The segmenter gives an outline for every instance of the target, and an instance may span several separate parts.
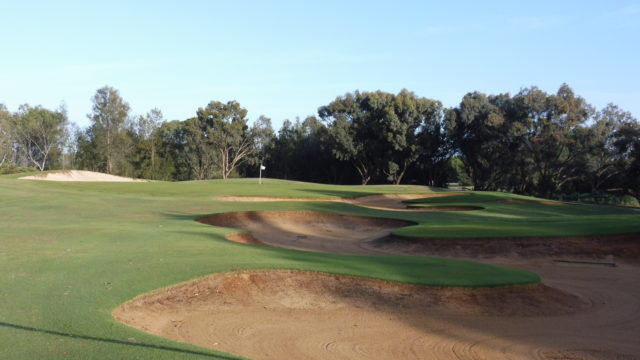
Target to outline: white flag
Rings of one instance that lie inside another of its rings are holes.
[[[266,167],[262,165],[260,167],[261,170],[266,170]]]

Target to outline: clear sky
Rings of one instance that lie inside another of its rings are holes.
[[[238,100],[253,120],[262,114],[272,118],[277,129],[285,118],[310,115],[337,96],[357,89],[396,92],[405,87],[419,95],[440,100],[447,106],[457,105],[465,93],[476,90],[487,93],[518,92],[520,88],[535,85],[553,94],[564,81],[599,109],[611,101],[640,118],[640,1],[415,1],[61,1],[0,1],[0,101],[14,112],[22,102],[55,109],[64,100],[71,120],[85,127],[94,91],[105,84],[117,88],[136,114],[143,114],[153,107],[161,109],[167,119],[186,119],[211,100]]]

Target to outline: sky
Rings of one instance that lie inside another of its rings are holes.
[[[113,86],[130,105],[133,114],[141,115],[153,108],[159,108],[167,120],[183,120],[194,116],[197,109],[212,101],[237,101],[248,110],[251,121],[261,115],[272,118],[276,130],[283,120],[317,114],[317,108],[348,92],[381,90],[396,93],[405,87],[419,96],[440,100],[446,106],[456,106],[467,92],[514,93],[531,85],[553,94],[564,82],[598,109],[611,102],[640,118],[640,1],[426,1],[132,1],[0,1],[0,100],[13,112],[23,103],[56,109],[64,102],[71,121],[86,127],[96,89],[106,85]]]

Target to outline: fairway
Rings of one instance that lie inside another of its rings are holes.
[[[216,349],[213,343],[231,343],[235,340],[211,341],[208,348],[171,340],[126,326],[113,318],[112,311],[137,296],[215,274],[265,270],[251,274],[266,282],[282,281],[283,273],[266,270],[287,270],[296,274],[329,273],[308,298],[319,303],[336,275],[347,275],[354,285],[381,281],[385,284],[400,282],[417,286],[456,287],[463,295],[503,286],[537,287],[541,276],[545,284],[561,289],[554,305],[542,305],[528,313],[489,311],[485,302],[467,320],[454,309],[444,309],[442,317],[429,327],[410,322],[411,313],[388,310],[389,302],[381,302],[371,309],[385,308],[397,331],[411,327],[417,340],[426,333],[437,333],[438,323],[456,323],[442,334],[444,343],[459,329],[470,341],[476,339],[473,330],[488,320],[507,323],[511,317],[544,314],[544,309],[556,309],[551,314],[577,314],[585,321],[592,321],[582,312],[584,307],[602,308],[598,316],[618,317],[638,295],[630,294],[624,299],[609,299],[637,279],[637,266],[631,263],[636,253],[616,255],[617,268],[598,270],[582,265],[587,271],[579,274],[573,265],[550,265],[549,259],[536,263],[512,259],[486,262],[423,256],[319,253],[227,241],[226,236],[244,231],[234,226],[220,227],[196,222],[202,218],[221,213],[287,212],[332,214],[346,218],[382,218],[393,227],[384,230],[401,239],[462,239],[600,237],[640,233],[640,211],[621,207],[540,203],[535,199],[500,193],[469,193],[443,197],[444,190],[419,186],[337,186],[266,179],[259,186],[256,179],[241,179],[183,182],[79,183],[18,180],[19,175],[0,176],[0,230],[0,359],[82,359],[125,358],[148,359],[204,358],[235,359],[240,355],[253,356],[259,352],[228,354],[233,347]],[[607,302],[627,301],[617,309],[594,304],[590,291],[558,276],[549,266],[561,267],[577,277],[594,276],[605,282],[623,275],[619,282],[610,284]],[[413,208],[380,206],[339,199],[382,194],[404,194]],[[362,285],[365,296],[357,297],[357,304],[364,313],[371,296],[387,296],[386,288],[401,285],[377,285],[380,291],[371,293],[370,287]],[[616,349],[604,348],[606,354],[635,354],[639,349],[620,335]],[[315,353],[321,358],[349,358],[350,349]],[[277,198],[272,201],[229,201],[219,197],[260,197],[266,195]],[[465,211],[419,211],[419,207],[443,206],[442,210],[458,207]],[[297,288],[310,281],[302,275],[291,276]],[[406,347],[426,352],[430,344],[421,342]],[[313,330],[311,319],[302,314],[296,319]],[[531,340],[529,347],[549,346],[550,342]],[[634,334],[636,321],[631,332],[617,328],[611,334]],[[293,311],[285,306],[275,313],[285,316]],[[571,318],[572,324],[560,330],[566,332],[581,319]],[[607,254],[591,253],[589,258],[598,260]],[[253,307],[244,316],[259,318]],[[638,247],[636,235],[625,243]],[[343,299],[337,291],[331,300],[339,303]],[[290,354],[312,345],[306,341]],[[490,335],[494,342],[503,335],[497,333]],[[586,344],[567,337],[567,343]],[[593,341],[597,336],[592,333],[584,341]],[[237,294],[255,294],[253,288]],[[323,333],[334,325],[325,322]],[[344,339],[358,340],[351,332]],[[243,307],[231,309],[229,314],[241,311]],[[563,347],[549,357],[571,348]],[[605,347],[613,343],[602,338]],[[300,296],[289,288],[291,297]],[[422,193],[425,199],[414,199]]]

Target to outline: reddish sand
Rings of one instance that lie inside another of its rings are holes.
[[[615,268],[584,265],[556,264],[546,260],[527,263],[502,263],[537,271],[548,285],[527,285],[471,290],[467,289],[426,287],[329,274],[282,271],[244,271],[214,275],[136,298],[116,309],[113,314],[117,320],[148,332],[173,339],[257,359],[569,359],[573,360],[610,359],[638,359],[640,344],[637,340],[640,332],[639,292],[640,273],[638,266],[623,264]]]
[[[248,234],[231,235],[228,239],[234,241],[318,252],[343,253],[361,253],[368,252],[360,246],[367,242],[389,236],[392,229],[412,224],[404,221],[395,220],[331,214],[306,211],[263,211],[259,212],[240,212],[215,214],[197,220],[210,225],[243,229],[252,232]]]

